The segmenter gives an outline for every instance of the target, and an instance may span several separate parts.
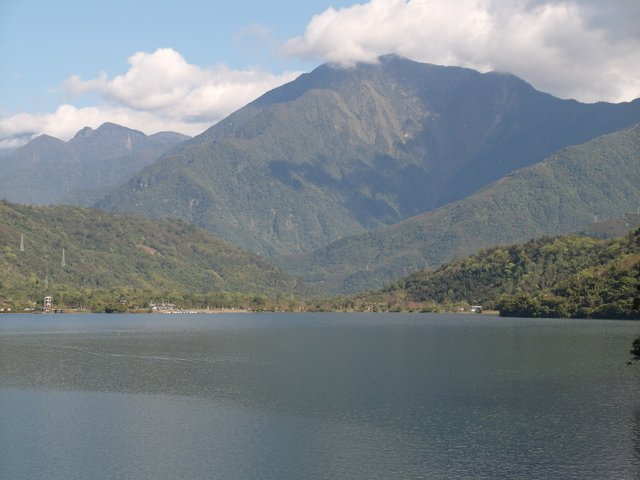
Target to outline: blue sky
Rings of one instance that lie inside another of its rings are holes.
[[[393,52],[419,61],[487,70],[508,71],[557,96],[585,101],[624,101],[640,97],[640,2],[629,0],[603,2],[596,0],[446,0],[276,1],[236,0],[232,2],[185,0],[178,2],[136,1],[0,0],[0,147],[16,146],[37,134],[47,133],[66,140],[85,125],[95,127],[107,120],[149,132],[169,129],[195,135],[257,96],[328,60],[345,69],[359,61],[374,61],[378,55]]]
[[[224,63],[233,68],[261,67],[275,70],[314,68],[314,62],[303,62],[275,54],[259,35],[260,28],[271,35],[274,42],[302,34],[307,23],[314,14],[322,12],[329,6],[343,7],[357,2],[353,1],[339,1],[269,2],[252,0],[159,2],[118,0],[106,2],[63,0],[0,0],[0,54],[2,74],[0,78],[0,107],[5,113],[34,112],[44,108],[52,109],[60,100],[55,94],[63,82],[74,73],[86,78],[96,77],[102,70],[114,75],[126,71],[128,57],[138,51],[151,52],[161,47],[170,47],[181,53],[188,62],[203,66]]]

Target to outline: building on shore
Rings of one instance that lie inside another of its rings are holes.
[[[150,304],[150,307],[153,312],[163,312],[168,313],[177,311],[176,305],[172,303],[161,303],[159,304]]]

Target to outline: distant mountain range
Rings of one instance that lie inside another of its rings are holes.
[[[307,255],[280,258],[280,265],[292,272],[297,272],[308,280],[335,292],[352,292],[378,287],[389,281],[428,266],[433,268],[446,261],[465,256],[487,246],[526,240],[544,235],[574,232],[590,224],[596,216],[603,219],[619,217],[628,212],[635,212],[640,204],[640,123],[631,128],[595,139],[584,144],[565,148],[541,162],[513,173],[464,199],[385,228],[341,239]]]
[[[66,142],[47,135],[41,135],[9,155],[0,159],[0,198],[15,202],[31,204],[75,204],[89,206],[110,190],[124,183],[131,176],[158,159],[161,155],[189,137],[174,132],[163,132],[148,136],[142,132],[106,122],[96,130],[87,127],[78,132],[73,139]]]
[[[559,149],[628,127],[640,121],[640,100],[623,104],[584,104],[543,94],[513,75],[497,73],[482,74],[469,69],[422,64],[395,56],[385,56],[376,64],[360,64],[350,69],[322,66],[266,94],[193,139],[183,143],[96,204],[100,208],[115,212],[134,212],[154,217],[171,216],[190,221],[233,243],[270,256],[310,252],[336,240],[400,222],[461,199],[517,169],[540,162]],[[359,267],[373,266],[379,253],[374,252]],[[527,199],[516,195],[510,200],[526,208]],[[515,239],[506,233],[496,232],[495,241]],[[528,230],[515,216],[511,229]],[[443,255],[430,257],[429,263],[450,257]],[[414,267],[418,262],[401,259],[397,261]],[[427,229],[419,235],[434,238]],[[446,234],[455,239],[456,231]]]

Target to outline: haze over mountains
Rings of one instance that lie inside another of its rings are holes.
[[[111,189],[119,186],[144,167],[156,161],[162,154],[189,137],[173,132],[163,132],[148,136],[141,132],[111,123],[106,123],[95,130],[87,127],[78,132],[72,139],[67,142],[43,134],[0,160],[0,197],[14,202],[34,204],[73,204],[89,206]]]
[[[497,73],[482,74],[468,69],[421,64],[395,56],[384,56],[378,64],[359,64],[350,70],[324,66],[266,94],[162,158],[96,205],[113,212],[135,212],[153,216],[173,216],[195,223],[236,244],[267,255],[308,252],[340,238],[392,224],[458,200],[521,167],[537,163],[557,150],[640,122],[640,100],[624,104],[583,104],[542,93],[512,75]]]

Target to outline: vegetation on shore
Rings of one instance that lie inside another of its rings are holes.
[[[576,236],[546,237],[520,244],[493,247],[466,258],[448,263],[435,270],[426,270],[415,273],[381,291],[369,294],[364,299],[386,299],[390,306],[404,305],[445,306],[452,308],[480,304],[485,308],[499,310],[503,316],[551,317],[640,318],[640,228],[623,237],[607,240]]]

